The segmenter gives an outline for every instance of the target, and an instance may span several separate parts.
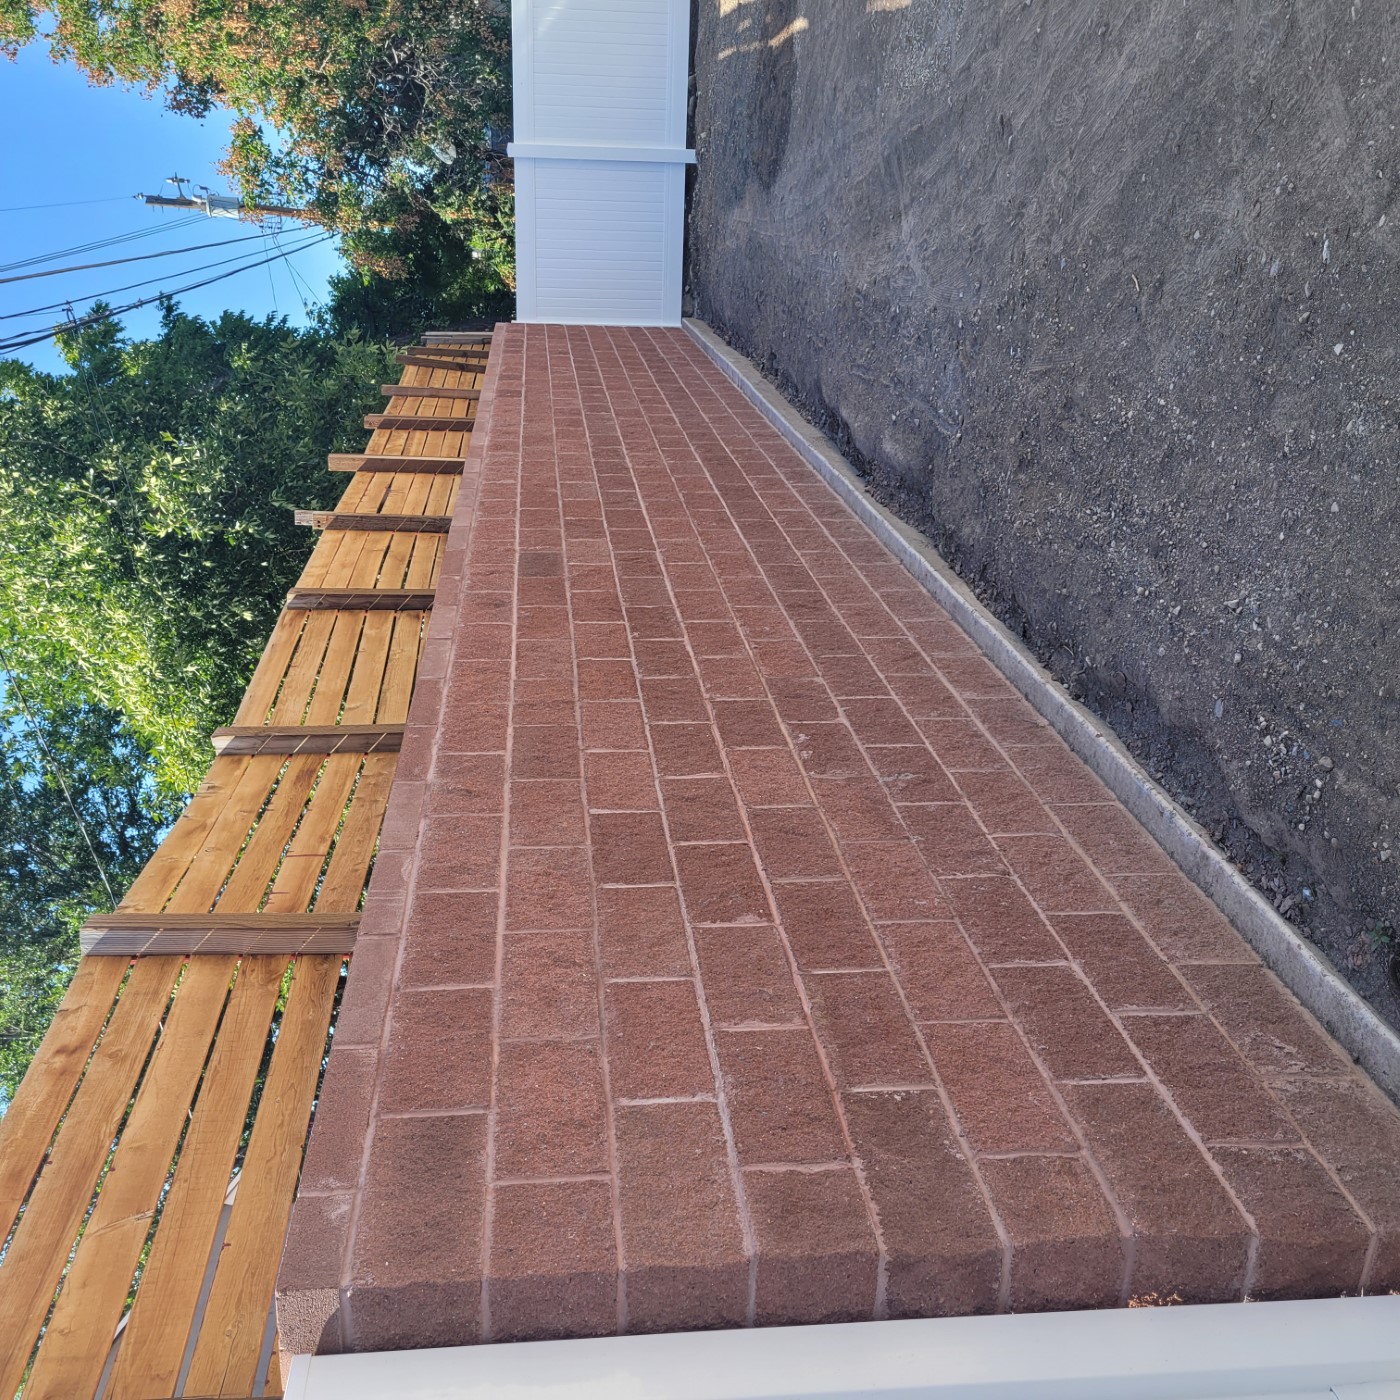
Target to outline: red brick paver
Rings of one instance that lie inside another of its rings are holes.
[[[507,326],[498,332],[411,723],[284,1263],[279,1324],[290,1351],[358,1349],[610,1332],[1111,1305],[1149,1296],[1193,1301],[1313,1295],[1400,1286],[1400,1118],[1147,836],[930,599],[680,332]]]

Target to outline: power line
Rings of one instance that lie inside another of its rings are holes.
[[[264,261],[274,261],[281,257],[288,257],[306,248],[330,241],[335,235],[327,233],[287,253],[278,254],[269,259],[250,263],[203,280],[146,297],[131,303],[89,315],[42,333],[28,334],[0,343],[0,354],[22,349],[47,341],[60,332],[78,330],[187,292],[201,288],[264,265]]]
[[[176,220],[168,224],[149,226],[122,234],[95,240],[69,248],[22,259],[0,266],[0,273],[8,272],[102,249],[144,239],[202,222],[202,218],[196,215]]]
[[[301,300],[308,325],[312,320],[312,314],[308,299],[320,303],[314,292],[289,260],[286,264],[286,269]],[[274,245],[280,250],[282,246],[280,239],[280,232],[276,231],[271,234]]]
[[[200,245],[193,245],[183,248],[162,250],[144,255],[136,255],[93,263],[76,265],[27,273],[18,276],[0,277],[0,285],[113,266],[229,246],[261,237],[258,233],[241,238],[220,240]]]
[[[14,206],[0,209],[0,214],[71,207],[124,201],[128,196],[123,195],[110,197],[63,202],[35,204],[24,206]]]
[[[164,274],[106,290],[101,293],[67,297],[60,301],[24,311],[0,314],[0,321],[23,318],[63,309],[75,304],[95,301],[164,280]],[[249,256],[247,251],[241,254],[183,270],[179,275],[187,275],[226,265]],[[298,244],[283,251],[279,242],[278,249],[287,253],[297,252],[309,243]],[[321,235],[313,235],[312,242]],[[230,240],[230,242],[238,242],[243,240]]]

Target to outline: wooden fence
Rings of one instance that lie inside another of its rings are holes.
[[[213,736],[217,755],[201,787],[113,914],[93,917],[84,931],[85,957],[0,1130],[0,1396],[149,1400],[153,1397],[278,1395],[282,1391],[272,1308],[276,1273],[344,973],[387,801],[489,349],[489,338],[428,338],[425,346],[399,357],[405,368],[364,454],[334,456],[331,469],[354,472],[334,513],[300,512],[321,534],[277,624],[232,725]]]

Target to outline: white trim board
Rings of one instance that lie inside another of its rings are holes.
[[[562,324],[678,326],[681,322],[685,168],[696,156],[686,145],[690,8],[688,0],[512,0],[514,139],[507,151],[516,163],[517,320]]]
[[[289,1400],[611,1400],[1014,1400],[1400,1400],[1400,1297],[1384,1297],[883,1322],[555,1341],[293,1359],[286,1391]]]
[[[691,149],[654,146],[594,145],[565,142],[510,142],[507,147],[507,155],[513,159],[526,159],[632,161],[662,164],[695,164],[697,154]]]
[[[961,626],[1005,676],[1152,835],[1187,876],[1211,899],[1280,979],[1393,1100],[1400,1104],[1400,1037],[1337,971],[1325,955],[1282,918],[1215,846],[1206,832],[1155,783],[1110,729],[1059,685],[1020,641],[994,617],[923,536],[874,499],[854,471],[823,434],[806,422],[754,366],[698,320],[686,319],[685,328],[714,363]]]

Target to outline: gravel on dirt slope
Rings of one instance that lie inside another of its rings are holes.
[[[1400,1007],[1384,973],[1400,916],[1400,206],[1400,8],[1373,0],[1170,0],[703,0],[696,13],[695,145],[687,273],[694,310],[755,360],[841,445],[883,499],[921,530],[1070,687],[1105,718],[1285,914],[1307,932],[1393,1023]]]

